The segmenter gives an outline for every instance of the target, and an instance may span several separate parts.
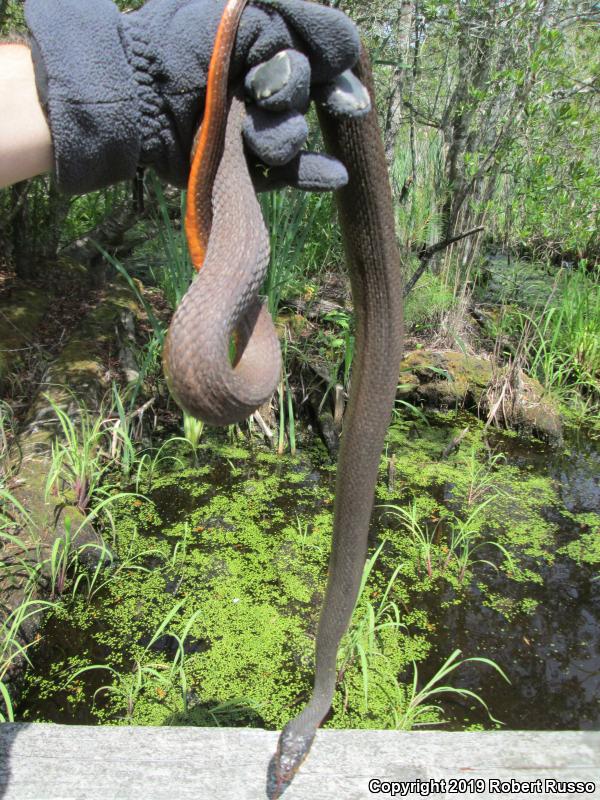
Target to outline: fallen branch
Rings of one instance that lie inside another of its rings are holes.
[[[474,234],[484,230],[484,226],[478,226],[467,231],[465,231],[429,246],[425,246],[421,248],[418,254],[420,265],[415,271],[406,284],[404,288],[404,296],[406,297],[420,278],[426,269],[431,258],[440,251],[444,250],[452,244]]]

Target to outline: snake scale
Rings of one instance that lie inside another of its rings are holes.
[[[367,551],[367,536],[381,454],[394,402],[402,350],[402,285],[391,192],[375,103],[364,117],[333,116],[318,107],[319,121],[328,152],[347,166],[349,183],[335,194],[350,277],[356,324],[356,336],[350,396],[344,420],[337,472],[332,546],[326,591],[317,631],[314,689],[307,706],[283,728],[274,761],[275,795],[289,782],[308,752],[317,729],[331,706],[336,680],[336,658],[340,640],[347,629],[356,602]],[[239,21],[247,0],[229,0],[221,21],[210,66],[204,117],[190,173],[186,229],[192,260],[199,273],[175,313],[166,340],[163,360],[170,391],[184,410],[211,424],[222,425],[242,420],[272,396],[280,377],[281,363],[279,343],[270,315],[257,295],[268,265],[269,241],[248,169],[241,133],[244,115],[243,95],[228,90],[228,67]],[[364,46],[354,72],[374,98],[371,65]],[[235,357],[230,356],[232,339],[235,343]]]

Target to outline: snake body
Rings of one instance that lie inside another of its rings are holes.
[[[283,728],[275,758],[276,794],[290,780],[308,752],[317,729],[331,706],[336,680],[336,658],[340,640],[347,629],[356,602],[366,556],[368,530],[382,448],[395,397],[402,346],[402,300],[401,275],[390,186],[376,111],[373,102],[370,113],[360,118],[330,116],[323,108],[317,110],[327,150],[346,165],[350,181],[336,196],[345,251],[350,273],[356,321],[356,337],[350,398],[344,421],[337,473],[333,536],[326,592],[317,631],[315,679],[311,698],[301,713]],[[256,297],[268,260],[268,238],[249,175],[242,143],[243,100],[235,94],[224,107],[229,109],[224,128],[224,147],[212,190],[212,209],[188,217],[188,238],[191,250],[202,218],[213,217],[201,271],[174,315],[167,338],[164,359],[169,385],[177,401],[189,412],[215,425],[242,419],[272,395],[280,375],[279,345],[270,317]],[[236,22],[226,35],[217,38],[214,60],[222,63],[234,47]],[[364,47],[355,73],[374,98],[371,65]],[[229,0],[224,17],[233,10],[239,17],[247,0]],[[202,191],[196,184],[202,177],[193,166],[188,194]],[[237,361],[229,358],[229,345],[233,334],[237,334]],[[220,94],[227,99],[227,76],[221,75]],[[202,131],[194,160],[201,159]],[[207,94],[207,114],[212,99]],[[207,127],[204,138],[213,136]]]

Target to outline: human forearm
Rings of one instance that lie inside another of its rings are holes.
[[[39,103],[34,76],[34,71],[29,48],[23,44],[0,44],[0,187],[49,171],[53,168],[52,146],[50,132],[44,113]]]

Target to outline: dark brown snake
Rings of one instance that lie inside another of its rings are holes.
[[[302,712],[282,729],[275,758],[276,794],[291,779],[308,752],[317,729],[330,708],[336,683],[336,658],[340,640],[347,629],[356,603],[367,551],[367,536],[382,448],[394,401],[402,350],[402,286],[391,193],[375,105],[363,118],[332,117],[321,108],[317,110],[327,150],[346,166],[350,182],[335,194],[350,276],[356,324],[356,338],[349,403],[344,418],[337,473],[333,536],[326,593],[317,631],[315,680],[312,696]],[[175,313],[167,337],[163,359],[170,390],[182,409],[209,423],[223,426],[243,419],[271,397],[280,378],[281,362],[279,343],[270,315],[257,296],[269,259],[269,241],[248,170],[241,133],[245,105],[239,94],[228,97],[228,66],[239,19],[248,0],[229,0],[218,32],[210,68],[205,113],[190,176],[186,227],[192,258],[199,273]],[[374,98],[371,64],[364,47],[354,72]],[[234,362],[229,358],[232,336],[236,341]]]

